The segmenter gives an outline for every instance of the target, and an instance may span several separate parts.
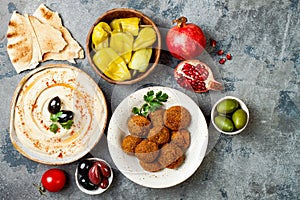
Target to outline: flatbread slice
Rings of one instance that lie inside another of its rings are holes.
[[[28,69],[32,69],[36,67],[39,63],[39,61],[42,57],[41,53],[39,48],[37,39],[31,26],[29,25],[30,23],[25,17],[15,11],[13,13],[9,22],[7,33],[7,51],[10,59],[17,73],[19,73]]]
[[[57,53],[64,49],[67,44],[67,43],[64,39],[61,32],[50,25],[46,23],[40,22],[36,17],[25,14],[25,16],[30,22],[32,26],[36,36],[38,40],[39,45],[42,55],[49,52],[53,52]]]
[[[68,61],[78,58],[82,58],[84,57],[80,55],[80,52],[82,49],[78,43],[73,39],[69,31],[64,27],[60,27],[59,30],[63,33],[63,37],[67,42],[68,43],[64,49],[58,53],[51,52],[43,54],[43,59],[44,61],[49,60],[70,60]],[[74,63],[75,63],[75,61],[71,62]]]
[[[41,22],[46,23],[56,28],[62,27],[63,26],[62,21],[58,13],[56,12],[54,12],[49,9],[43,4],[41,4],[33,14],[33,16],[34,16],[40,20]]]
[[[40,20],[41,22],[50,24],[52,26],[61,32],[63,37],[67,43],[66,47],[61,51],[58,53],[53,52],[45,53],[43,56],[43,61],[50,60],[67,60],[73,63],[75,63],[74,59],[79,58],[84,58],[83,50],[76,40],[74,40],[70,32],[62,25],[62,21],[57,12],[54,12],[49,9],[43,4],[42,3],[34,13],[33,16],[34,16]]]

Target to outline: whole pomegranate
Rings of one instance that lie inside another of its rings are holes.
[[[222,84],[216,81],[215,80],[212,73],[211,69],[204,63],[198,60],[185,60],[187,61],[183,61],[178,64],[174,71],[174,76],[177,82],[181,87],[198,92],[206,92],[209,90],[222,90],[223,88]]]
[[[204,50],[206,45],[206,39],[204,34],[200,27],[194,24],[190,23],[185,23],[187,22],[187,18],[185,17],[181,17],[173,21],[173,23],[177,23],[177,26],[172,27],[167,33],[166,38],[166,44],[168,49],[171,54],[171,55],[180,60],[194,59],[195,58],[201,54]]]

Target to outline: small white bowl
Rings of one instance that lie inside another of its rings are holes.
[[[105,163],[110,169],[111,173],[111,176],[108,178],[109,184],[107,187],[108,188],[103,189],[99,187],[98,189],[94,190],[89,190],[85,189],[82,185],[81,186],[78,180],[78,166],[76,167],[75,176],[75,180],[78,188],[83,192],[90,195],[95,195],[100,194],[106,191],[110,186],[113,180],[113,172],[111,167],[105,160],[98,158],[88,158],[85,160],[97,161],[101,161]]]
[[[241,133],[246,127],[249,121],[249,111],[246,105],[241,99],[231,96],[225,96],[217,101],[214,105],[211,112],[211,120],[213,124],[217,131],[218,131],[225,134],[230,135],[235,135]],[[238,101],[239,104],[241,109],[242,109],[246,112],[247,116],[246,124],[245,124],[243,128],[230,132],[225,132],[218,128],[214,121],[214,119],[218,114],[217,109],[217,105],[222,101],[226,99],[233,99],[237,101]]]

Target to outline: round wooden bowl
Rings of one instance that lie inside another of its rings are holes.
[[[150,74],[154,69],[156,67],[160,57],[161,49],[161,36],[159,30],[153,21],[148,17],[142,13],[138,11],[133,9],[123,8],[117,8],[108,11],[101,15],[95,22],[89,31],[87,37],[86,42],[86,46],[87,56],[90,63],[96,73],[102,78],[108,82],[114,84],[120,84],[127,85],[135,83],[142,80]],[[95,53],[92,47],[92,35],[94,27],[100,22],[105,22],[110,23],[113,19],[122,18],[128,18],[130,17],[138,17],[141,19],[140,24],[143,25],[151,25],[155,31],[157,35],[157,40],[152,46],[153,49],[151,59],[150,57],[149,65],[146,71],[142,73],[138,73],[129,80],[123,81],[117,81],[113,80],[108,77],[103,73],[101,71],[95,64],[92,59]]]

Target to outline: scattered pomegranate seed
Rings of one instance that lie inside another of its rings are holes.
[[[229,53],[227,53],[226,56],[227,59],[230,60],[232,59],[232,55]]]
[[[227,53],[226,56],[226,58],[221,58],[219,61],[220,64],[224,64],[227,60],[232,60],[232,55],[229,53]],[[210,44],[212,47],[216,47],[217,41],[213,39],[210,39]],[[225,51],[224,53],[224,50],[221,49],[217,51],[217,55],[221,56],[224,55]]]
[[[220,64],[223,64],[227,61],[226,60],[225,58],[221,58],[219,61]]]
[[[224,51],[222,50],[218,50],[217,54],[219,55],[223,55],[224,53]]]
[[[210,45],[213,47],[215,47],[217,43],[216,40],[212,39],[210,41]]]

